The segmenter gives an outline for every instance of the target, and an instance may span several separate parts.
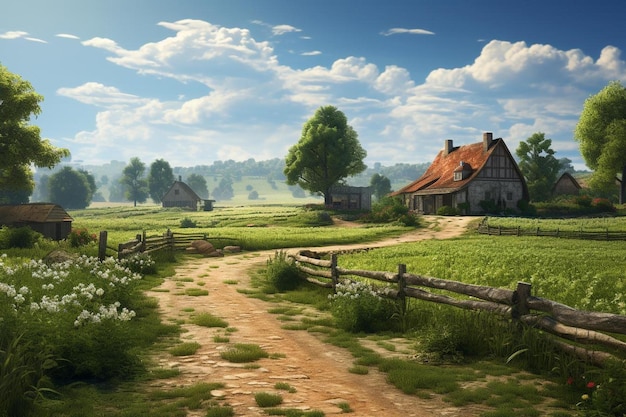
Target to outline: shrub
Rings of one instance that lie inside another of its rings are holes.
[[[288,258],[286,252],[282,251],[277,251],[274,258],[267,259],[266,278],[267,283],[277,290],[280,291],[285,291],[297,288],[303,281],[303,276],[293,261]]]
[[[591,203],[592,207],[596,208],[598,212],[614,212],[617,210],[611,201],[605,198],[594,198]]]
[[[183,228],[195,228],[197,227],[197,223],[193,220],[187,217],[184,217],[180,222],[180,227]]]
[[[87,229],[73,229],[68,236],[67,239],[69,242],[71,247],[77,248],[78,247],[87,245],[93,242],[97,242],[97,236],[94,234],[90,234]]]
[[[574,203],[582,207],[591,207],[592,203],[592,200],[590,196],[586,195],[579,195],[574,197]]]
[[[234,363],[242,363],[253,362],[262,358],[268,358],[269,354],[264,350],[260,346],[252,344],[239,344],[235,344],[235,345],[227,350],[220,352],[220,356],[224,359]]]
[[[447,216],[453,216],[458,215],[461,213],[458,209],[451,206],[444,205],[438,209],[436,214],[438,215]]]
[[[374,287],[360,282],[343,281],[337,284],[335,294],[329,295],[331,302],[331,311],[337,323],[338,327],[351,332],[375,332],[381,330],[389,330],[390,318],[395,314],[395,305],[393,301],[382,297]]]
[[[283,402],[282,396],[278,394],[273,394],[265,392],[259,392],[255,394],[255,401],[259,407],[273,407],[279,405]]]
[[[377,223],[384,223],[397,222],[406,226],[414,226],[418,224],[418,218],[409,211],[408,207],[404,204],[399,199],[390,197],[385,197],[374,204],[370,213],[363,218],[364,222]]]
[[[11,227],[0,229],[0,249],[19,248],[33,248],[35,244],[41,241],[43,237],[40,233],[36,232],[29,227],[21,227],[17,228]]]

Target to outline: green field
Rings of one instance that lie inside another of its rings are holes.
[[[169,277],[182,256],[157,258],[157,263],[142,257],[120,263],[111,258],[104,263],[84,256],[75,261],[49,266],[38,260],[53,248],[93,255],[96,243],[74,249],[66,242],[39,242],[31,249],[10,249],[0,259],[0,415],[54,416],[111,415],[186,415],[185,411],[172,414],[172,406],[187,408],[189,404],[208,404],[215,409],[229,405],[216,403],[209,392],[220,385],[201,384],[182,390],[149,387],[144,383],[175,376],[175,370],[157,369],[145,359],[147,351],[190,352],[198,347],[183,343],[178,325],[160,323],[158,304],[143,292]],[[346,349],[356,358],[349,372],[367,374],[372,366],[387,374],[387,381],[408,394],[422,396],[445,395],[445,400],[459,406],[476,403],[494,408],[482,416],[550,415],[611,416],[606,409],[624,406],[623,397],[626,380],[623,364],[607,371],[590,367],[556,350],[542,332],[517,328],[509,321],[423,302],[410,303],[403,318],[396,313],[383,317],[389,328],[374,334],[343,332],[339,320],[328,317],[334,306],[326,290],[308,284],[284,293],[262,283],[269,263],[253,274],[251,288],[239,288],[243,294],[269,301],[267,308],[282,314],[303,308],[317,309],[320,319],[290,317],[289,329],[318,332],[325,341]],[[531,283],[534,295],[563,303],[579,309],[626,314],[626,255],[623,242],[603,242],[541,237],[487,236],[470,231],[458,238],[410,243],[339,256],[339,267],[381,271],[397,271],[398,263],[406,264],[409,273],[496,287],[513,289],[519,280]],[[213,212],[192,212],[147,205],[136,207],[120,205],[72,211],[74,229],[87,229],[91,234],[107,229],[111,243],[125,241],[144,231],[149,235],[161,234],[168,228],[175,232],[202,232],[211,237],[228,237],[248,251],[370,242],[401,234],[414,229],[386,224],[349,228],[330,226],[333,213],[291,205],[218,206]],[[373,342],[393,353],[398,349],[394,343],[400,339],[417,355],[431,355],[426,363],[386,358],[366,347]],[[623,231],[626,225],[621,218],[568,220],[574,227],[586,229],[601,228]],[[466,379],[504,376],[510,376],[504,384],[469,389],[461,388]],[[590,374],[604,389],[593,389],[593,398],[579,406]],[[548,229],[560,221],[505,219]],[[541,414],[535,402],[552,403],[550,414]],[[522,381],[535,377],[544,387],[531,389]],[[39,395],[49,399],[36,407],[31,400]],[[182,220],[190,220],[197,227],[181,228]],[[420,227],[429,227],[428,218],[422,218]],[[367,306],[358,306],[367,319]],[[48,388],[62,393],[61,400]],[[601,397],[608,391],[614,398]],[[573,386],[564,381],[575,378]],[[510,366],[505,360],[515,358]]]

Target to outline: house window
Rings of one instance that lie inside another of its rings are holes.
[[[511,192],[507,192],[507,200],[511,201],[512,199],[513,201],[513,193]]]
[[[490,200],[491,198],[491,193],[488,191],[486,191],[484,195],[484,200]]]
[[[463,180],[463,172],[457,171],[458,172],[454,172],[454,181],[459,181]]]
[[[177,189],[175,189],[174,192],[175,195],[179,195],[179,190]]]

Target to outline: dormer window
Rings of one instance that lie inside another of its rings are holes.
[[[459,165],[454,171],[454,181],[461,181],[466,179],[469,178],[473,170],[469,164],[463,161],[460,161]]]

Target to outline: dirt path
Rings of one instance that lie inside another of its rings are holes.
[[[188,322],[191,315],[206,312],[225,319],[236,331],[228,334],[229,343],[214,342],[215,335],[226,336],[225,329],[200,327],[192,324],[183,324],[182,340],[198,342],[202,346],[193,356],[175,357],[163,352],[158,358],[160,365],[167,368],[177,367],[182,371],[178,377],[157,382],[166,386],[178,386],[204,382],[221,382],[226,386],[213,394],[233,407],[237,416],[258,416],[267,415],[255,403],[254,394],[260,391],[280,393],[284,400],[281,407],[323,411],[326,416],[341,414],[340,403],[347,403],[353,411],[352,416],[418,417],[437,416],[477,415],[478,411],[465,408],[461,410],[439,400],[425,400],[405,394],[385,382],[385,376],[372,367],[367,375],[359,375],[348,372],[355,359],[346,350],[324,343],[310,332],[285,330],[277,315],[268,313],[272,305],[254,298],[249,298],[236,290],[249,287],[248,271],[265,263],[276,252],[272,250],[226,256],[222,258],[201,258],[195,259],[178,268],[175,275],[149,294],[157,298],[165,321]],[[432,217],[429,228],[415,231],[400,237],[368,245],[354,245],[324,248],[324,250],[336,250],[354,247],[382,247],[410,241],[448,238],[460,235],[474,218],[462,217]],[[222,360],[219,353],[233,343],[248,343],[260,345],[275,358],[256,361],[260,367],[256,369]],[[296,389],[294,393],[274,390],[276,382],[286,382]],[[185,289],[208,289],[208,296],[185,296]],[[206,411],[189,411],[188,417],[206,416]]]

